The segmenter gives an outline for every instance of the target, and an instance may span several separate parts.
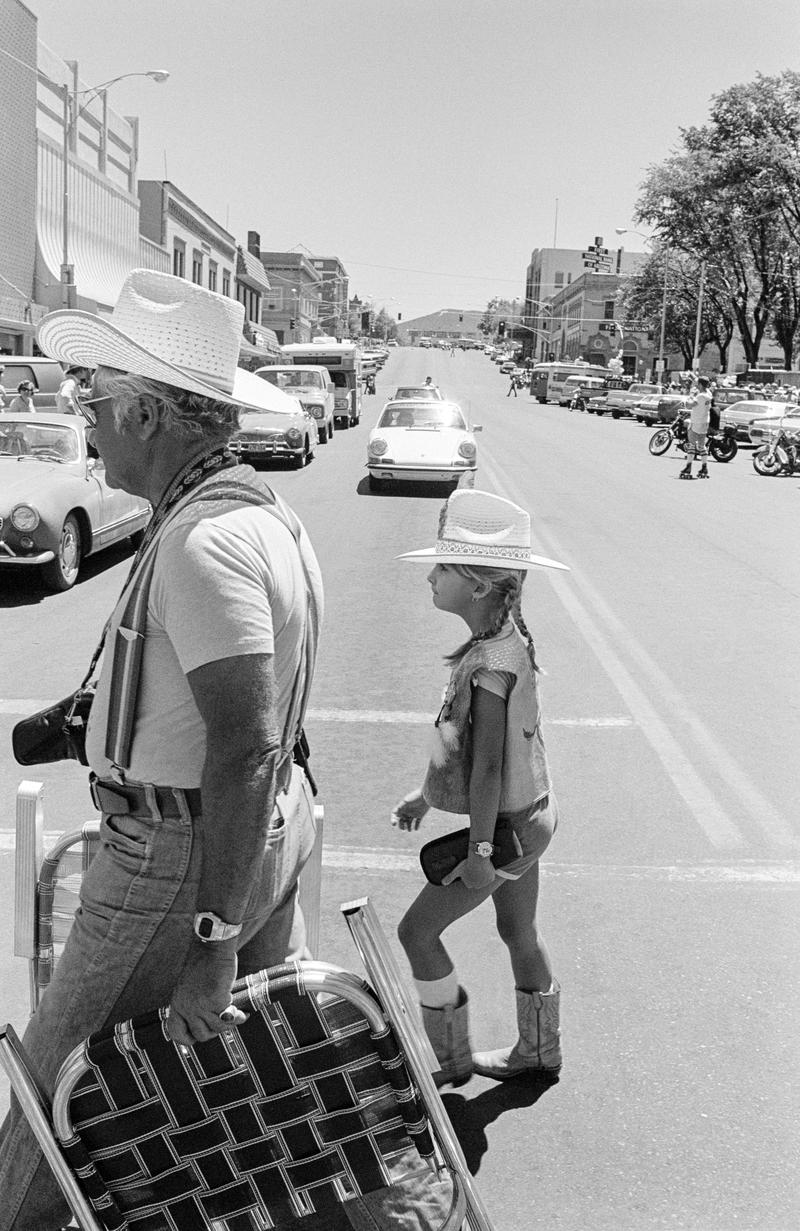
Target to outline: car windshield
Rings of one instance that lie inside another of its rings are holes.
[[[323,389],[323,379],[321,373],[317,371],[308,372],[299,370],[296,371],[262,372],[258,374],[279,388],[306,388]]]
[[[27,456],[44,460],[60,462],[75,462],[80,460],[80,447],[77,431],[70,427],[53,424],[35,424],[29,421],[8,419],[4,416],[0,422],[0,456],[11,457]]]
[[[384,409],[377,427],[402,427],[431,428],[448,427],[466,430],[466,423],[459,409],[445,404],[401,407],[391,404]]]
[[[406,399],[434,399],[438,400],[440,396],[438,389],[434,386],[424,386],[422,387],[400,387],[396,390],[395,399],[401,400]]]

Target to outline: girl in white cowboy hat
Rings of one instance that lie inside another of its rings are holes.
[[[468,856],[439,884],[426,884],[399,924],[398,936],[408,957],[421,1004],[424,1025],[438,1061],[437,1084],[462,1084],[473,1071],[500,1080],[519,1075],[556,1078],[561,1065],[558,985],[553,976],[549,955],[536,927],[539,861],[559,820],[542,737],[535,649],[519,606],[526,572],[538,568],[566,569],[564,564],[531,553],[530,516],[516,504],[487,492],[459,488],[443,507],[436,546],[398,557],[434,565],[428,576],[436,608],[462,617],[471,636],[446,659],[453,669],[435,729],[435,741],[424,784],[397,803],[391,822],[403,829],[416,829],[430,807],[470,816]],[[469,1038],[467,997],[440,937],[447,927],[492,896],[498,932],[508,948],[515,981],[519,1037],[513,1046],[473,1055]],[[511,860],[498,868],[494,842],[499,821],[512,838]]]

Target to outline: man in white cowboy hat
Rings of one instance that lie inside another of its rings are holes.
[[[95,421],[95,440],[110,485],[149,498],[155,512],[131,576],[111,617],[86,742],[93,798],[102,814],[102,844],[83,882],[82,905],[53,978],[26,1032],[25,1045],[46,1087],[51,1087],[62,1059],[81,1039],[105,1026],[168,1003],[170,1034],[183,1046],[203,1041],[244,1019],[229,996],[234,978],[305,953],[304,921],[297,905],[297,877],[315,839],[311,787],[294,748],[313,670],[322,599],[321,580],[315,555],[299,520],[225,448],[238,422],[239,403],[272,404],[276,390],[237,367],[244,309],[234,301],[168,275],[139,269],[129,274],[110,319],[66,309],[46,316],[38,331],[42,351],[70,365],[96,368],[91,398],[81,410]],[[13,1109],[0,1142],[0,1229],[48,1231],[68,1222],[63,1200],[23,1118]]]

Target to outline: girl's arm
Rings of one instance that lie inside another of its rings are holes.
[[[500,801],[503,758],[505,739],[506,705],[505,699],[479,686],[472,689],[471,712],[473,753],[470,781],[470,842],[493,841]],[[491,882],[494,876],[494,870],[490,859],[483,858],[470,849],[466,865],[460,877],[469,888],[479,888]]]

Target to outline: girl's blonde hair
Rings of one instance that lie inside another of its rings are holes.
[[[459,563],[446,565],[459,575],[469,580],[489,584],[493,594],[497,596],[496,610],[492,621],[486,629],[472,636],[444,659],[451,667],[460,662],[473,646],[498,634],[510,616],[516,626],[527,642],[528,654],[533,671],[538,673],[539,669],[536,660],[534,642],[522,615],[521,606],[522,589],[527,573],[523,570],[484,566],[471,566]]]

